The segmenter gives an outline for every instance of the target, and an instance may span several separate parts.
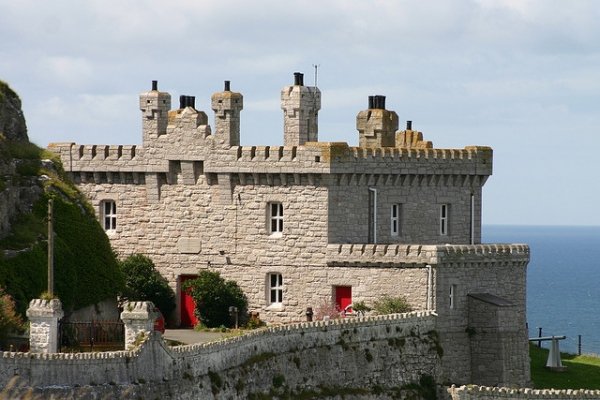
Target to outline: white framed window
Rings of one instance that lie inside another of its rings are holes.
[[[281,235],[283,231],[283,222],[284,224],[283,215],[283,207],[282,203],[278,202],[269,202],[268,205],[268,217],[269,233],[273,235]]]
[[[440,215],[439,213],[440,221],[440,235],[448,235],[449,211],[449,205],[447,204],[441,204],[440,207]]]
[[[270,305],[277,304],[281,304],[283,301],[283,281],[282,274],[278,273],[269,273],[267,278],[268,280],[268,302]]]
[[[391,209],[390,217],[391,229],[391,236],[400,236],[401,234],[402,211],[402,204],[396,203],[397,204],[392,204]]]
[[[117,215],[116,202],[113,200],[106,200],[101,202],[101,211],[102,225],[105,231],[109,232],[116,230],[117,220]]]

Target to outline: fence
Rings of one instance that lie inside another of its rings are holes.
[[[113,350],[123,350],[125,338],[124,335],[124,325],[122,321],[105,321],[75,322],[61,321],[59,328],[59,342],[60,352],[108,351]]]

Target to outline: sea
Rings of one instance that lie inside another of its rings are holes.
[[[530,245],[531,257],[527,273],[527,318],[530,338],[538,336],[540,328],[543,336],[568,336],[565,340],[560,341],[560,351],[577,354],[579,350],[579,337],[581,337],[581,353],[600,355],[600,227],[568,226],[530,226],[484,225],[482,229],[482,243],[524,243]]]

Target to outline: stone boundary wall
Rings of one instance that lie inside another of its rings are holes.
[[[517,389],[501,387],[486,387],[473,385],[457,387],[453,386],[447,390],[452,400],[531,400],[544,399],[563,400],[586,399],[600,399],[600,390],[572,389],[559,390],[553,389],[535,389],[527,388]]]
[[[436,316],[434,312],[412,312],[414,313],[302,323],[268,328],[216,342],[174,347],[168,347],[156,332],[134,351],[68,354],[0,353],[0,385],[9,395],[22,394],[28,390],[39,396],[55,395],[59,398],[88,398],[80,394],[90,392],[95,396],[119,393],[117,397],[128,397],[128,393],[161,398],[210,398],[218,392],[226,398],[270,391],[276,379],[285,379],[291,387],[330,385],[362,387],[376,385],[400,387],[409,383],[418,382],[421,376],[428,375],[435,378],[438,374],[440,351],[435,330]],[[247,377],[242,383],[232,382],[241,376]]]

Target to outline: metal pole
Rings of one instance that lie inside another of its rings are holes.
[[[578,336],[578,355],[581,355],[582,353],[582,336],[580,333]]]
[[[53,200],[49,198],[48,203],[48,289],[47,289],[50,297],[53,297],[54,293],[54,276],[53,253],[54,242],[53,221]]]
[[[542,337],[542,327],[538,327],[538,337]],[[542,347],[541,344],[543,342],[539,341],[538,342],[538,347],[540,348]]]

